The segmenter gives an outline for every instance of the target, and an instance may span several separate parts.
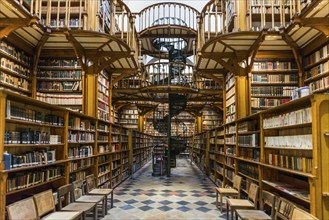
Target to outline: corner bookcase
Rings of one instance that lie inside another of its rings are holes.
[[[307,210],[320,219],[329,219],[328,201],[329,183],[327,158],[329,157],[329,116],[328,112],[329,106],[329,94],[315,94],[291,101],[287,103],[249,116],[243,117],[207,132],[194,135],[195,139],[191,154],[192,161],[204,171],[217,186],[233,185],[232,178],[234,173],[242,176],[242,197],[247,197],[250,183],[257,183],[261,189],[270,191],[291,201],[297,205]],[[209,158],[203,166],[199,166],[203,158]],[[209,143],[209,148],[202,146]]]
[[[79,179],[84,180],[87,175],[94,174],[98,187],[114,188],[131,175],[133,170],[131,153],[139,158],[139,169],[151,159],[151,152],[155,137],[141,133],[132,139],[133,131],[116,124],[57,106],[5,90],[0,89],[0,154],[1,158],[0,175],[1,180],[0,189],[0,219],[5,219],[5,206],[34,194],[49,189],[56,191],[59,187]],[[137,143],[143,143],[138,147],[139,151],[133,149],[133,140]]]

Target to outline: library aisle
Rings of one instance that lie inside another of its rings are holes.
[[[172,175],[170,178],[164,177],[152,177],[152,165],[150,162],[136,174],[133,179],[129,179],[116,188],[114,194],[114,208],[110,209],[107,216],[103,219],[180,219],[226,219],[226,214],[219,211],[215,205],[215,185],[193,164],[191,165],[190,161],[186,159],[177,159],[177,167],[172,170]]]

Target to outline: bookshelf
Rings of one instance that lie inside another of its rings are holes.
[[[323,93],[328,91],[329,89],[329,45],[327,42],[327,44],[321,47],[317,50],[310,54],[305,57],[304,62],[304,70],[305,72],[304,83],[309,86],[310,93]]]
[[[236,103],[236,84],[235,77],[233,73],[229,73],[226,75],[225,82],[224,97],[225,97],[224,101],[225,111],[225,122],[228,123],[233,121],[236,120],[236,112],[237,108]]]
[[[203,110],[202,115],[202,124],[203,130],[210,130],[220,125],[222,121],[222,117],[220,112],[219,111],[211,110]]]
[[[8,89],[17,93],[25,95],[30,96],[32,92],[31,65],[32,57],[25,52],[15,47],[11,44],[3,40],[0,40],[0,88]]]
[[[96,118],[91,117],[78,113],[73,112],[69,112],[68,125],[68,149],[69,171],[69,182],[71,183],[77,180],[84,180],[88,175],[93,174],[97,176],[95,171],[96,161],[97,158],[95,158],[97,153],[96,148]]]
[[[144,165],[151,160],[153,147],[154,146],[156,145],[155,140],[156,139],[160,140],[162,138],[152,136],[147,134],[144,134],[135,130],[132,130],[132,159],[132,173],[134,173],[138,171]]]
[[[121,128],[120,126],[115,124],[111,124],[110,141],[111,153],[112,151],[111,157],[112,155],[111,162],[112,160],[111,167],[112,172],[111,181],[111,187],[113,188],[121,182],[121,173],[122,175],[121,168],[121,146],[120,148],[121,140],[121,136],[120,131],[121,133]]]
[[[132,106],[128,108],[124,108],[120,110],[119,115],[119,123],[123,126],[127,128],[136,129],[138,129],[138,110],[136,106]]]
[[[110,117],[109,100],[109,77],[107,73],[108,72],[103,71],[99,73],[98,78],[98,93],[97,110],[98,118],[105,121],[110,121]]]
[[[268,28],[272,30],[278,31],[280,27],[289,25],[291,20],[293,16],[296,12],[297,5],[297,1],[289,0],[251,0],[247,2],[247,21],[249,25],[249,29],[255,31],[259,31],[264,28]]]
[[[24,195],[34,192],[39,192],[41,188],[48,187],[54,187],[64,184],[66,175],[65,170],[67,159],[65,153],[66,146],[65,141],[66,130],[65,126],[67,114],[63,109],[5,90],[0,90],[0,102],[1,120],[0,127],[1,131],[0,144],[0,153],[3,160],[1,168],[1,183],[0,210],[1,218],[5,219],[5,208],[6,204],[22,199]]]
[[[83,78],[83,73],[81,67],[76,59],[66,59],[48,58],[44,58],[39,60],[38,64],[37,73],[37,81],[36,85],[37,95],[36,94],[37,99],[51,104],[62,106],[67,108],[78,112],[82,112],[83,106],[82,102],[83,98],[83,86],[84,82]]]
[[[76,1],[78,0],[70,0],[66,1],[41,1],[41,23],[46,26],[52,28],[57,29],[61,28],[80,29],[86,29],[87,15],[87,2],[84,0]]]
[[[253,113],[283,104],[290,101],[294,90],[298,88],[299,82],[298,70],[295,62],[291,60],[256,60],[254,63],[253,68],[250,75],[249,74],[250,79],[251,101],[251,112]]]
[[[206,162],[205,164],[206,156],[207,138],[207,132],[202,132],[204,133],[201,133],[194,135],[193,140],[193,145],[191,155],[191,159],[199,168],[202,172],[206,173],[206,166],[205,168]]]
[[[244,117],[218,127],[208,132],[209,136],[202,133],[195,135],[191,158],[194,163],[200,163],[200,158],[209,158],[205,165],[209,171],[209,178],[219,185],[232,185],[232,178],[234,174],[242,175],[242,197],[248,197],[247,189],[251,182],[258,184],[261,188],[275,193],[310,211],[320,219],[326,219],[328,214],[325,208],[318,208],[326,203],[326,193],[329,188],[327,170],[328,165],[326,161],[329,154],[328,147],[328,122],[329,96],[324,94],[317,94],[308,96]],[[209,143],[210,149],[200,150],[202,143]],[[203,172],[203,166],[199,167]],[[215,154],[215,163],[213,158]]]

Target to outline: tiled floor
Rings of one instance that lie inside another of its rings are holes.
[[[126,219],[212,219],[225,219],[226,215],[218,210],[215,205],[215,186],[208,178],[204,176],[196,166],[190,164],[189,160],[183,159],[177,159],[177,168],[172,169],[172,175],[170,178],[164,177],[152,177],[152,167],[150,162],[135,175],[133,179],[128,179],[114,190],[114,208],[110,209],[107,216],[103,219],[121,220]]]

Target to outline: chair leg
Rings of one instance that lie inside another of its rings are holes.
[[[97,220],[98,218],[98,208],[96,203],[94,210],[94,220]]]
[[[233,218],[234,212],[234,210],[231,206],[231,215],[230,219],[233,220],[234,216]]]
[[[105,216],[108,212],[108,197],[106,194],[105,199]]]
[[[220,209],[222,213],[224,211],[222,210],[223,208],[223,199],[221,194],[220,197]]]
[[[112,189],[111,198],[111,208],[113,208],[113,198],[114,194]]]
[[[216,189],[216,208],[218,208],[218,191]]]
[[[226,219],[228,220],[229,218],[229,206],[227,202],[226,203]]]

